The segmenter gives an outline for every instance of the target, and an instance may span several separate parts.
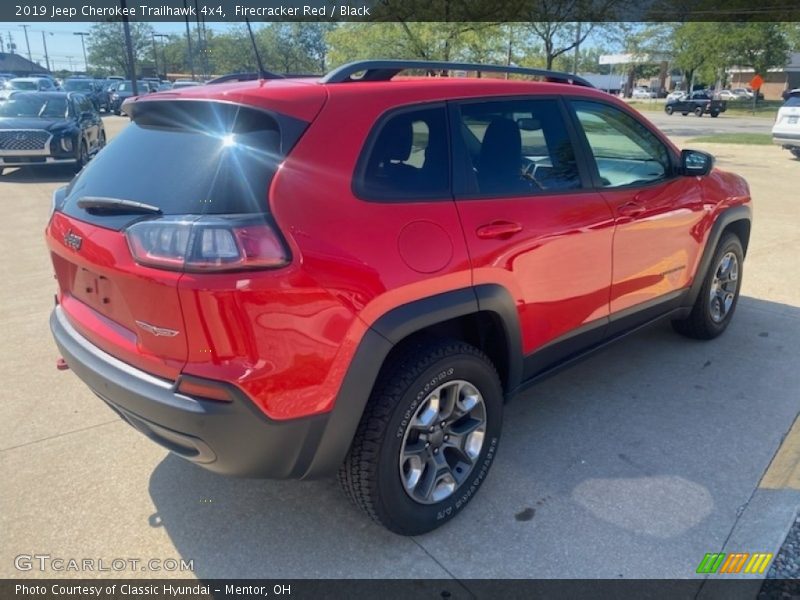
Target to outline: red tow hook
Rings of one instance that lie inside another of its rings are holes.
[[[64,357],[59,357],[56,362],[56,366],[57,370],[69,370],[69,366],[63,358]]]

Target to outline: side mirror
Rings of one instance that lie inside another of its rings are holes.
[[[687,176],[704,176],[709,174],[713,168],[714,164],[714,157],[709,153],[697,150],[682,150],[681,155],[682,173]]]

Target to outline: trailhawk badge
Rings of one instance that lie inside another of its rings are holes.
[[[141,321],[137,320],[135,322],[139,327],[155,336],[164,337],[173,337],[177,335],[179,331],[161,327],[155,326],[151,324]]]

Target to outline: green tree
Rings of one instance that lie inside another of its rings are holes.
[[[742,67],[750,67],[757,73],[765,77],[769,69],[784,66],[787,61],[790,47],[786,29],[783,24],[771,22],[755,23],[731,23],[727,25],[728,52],[733,64]]]
[[[127,58],[123,26],[122,22],[99,22],[92,25],[87,43],[88,60],[93,70],[103,74],[124,74],[130,78],[130,69],[127,63]],[[152,45],[152,27],[149,23],[130,21],[130,28],[134,59],[138,67],[137,71],[142,67],[154,67]]]

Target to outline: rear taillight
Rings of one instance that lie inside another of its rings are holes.
[[[264,217],[234,216],[172,216],[139,222],[127,228],[125,232],[130,250],[137,263],[157,268],[193,272],[214,272],[253,269],[268,269],[282,267],[290,262],[289,253],[274,225]]]

